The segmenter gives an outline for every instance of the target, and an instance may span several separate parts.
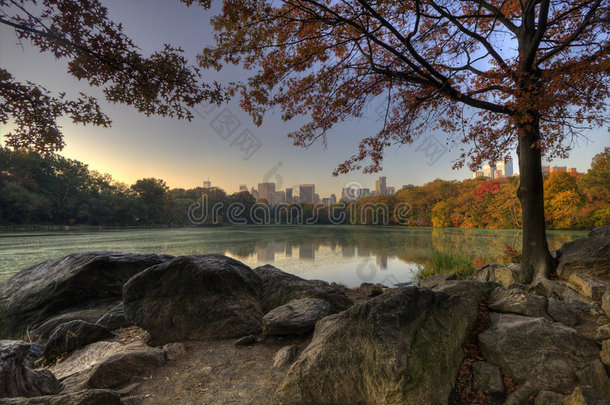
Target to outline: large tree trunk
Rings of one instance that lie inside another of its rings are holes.
[[[521,203],[522,211],[523,234],[522,253],[521,282],[527,284],[542,278],[547,278],[554,267],[554,261],[549,252],[546,236],[545,227],[541,150],[538,144],[540,137],[538,116],[519,126],[519,143],[517,152],[519,157],[520,183],[518,194]]]

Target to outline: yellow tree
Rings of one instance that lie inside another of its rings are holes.
[[[541,157],[566,156],[579,131],[605,123],[608,91],[609,4],[606,0],[301,0],[224,0],[221,14],[212,19],[217,45],[204,50],[200,58],[201,67],[219,69],[226,63],[239,65],[252,72],[248,79],[234,85],[231,90],[240,94],[242,105],[258,124],[269,109],[280,108],[285,121],[300,115],[309,116],[309,122],[290,134],[296,145],[305,146],[318,139],[324,140],[329,129],[338,122],[363,115],[372,98],[387,96],[385,120],[378,133],[359,141],[358,152],[337,167],[336,174],[356,169],[372,172],[380,169],[385,148],[395,144],[408,143],[426,131],[442,130],[464,142],[465,146],[457,167],[467,162],[475,169],[485,161],[497,162],[505,159],[512,150],[517,150],[521,177],[518,192],[522,208],[523,240],[523,282],[547,276],[554,264],[549,252],[545,232]]]

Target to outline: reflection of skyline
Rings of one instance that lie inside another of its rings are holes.
[[[376,258],[376,262],[378,267],[382,270],[383,270],[387,269],[388,263],[388,257],[385,255],[377,255]]]
[[[299,258],[302,259],[315,259],[315,248],[313,243],[304,243],[299,246]]]
[[[347,245],[349,246],[342,246],[342,256],[347,258],[354,257],[355,255],[356,247],[352,245]]]

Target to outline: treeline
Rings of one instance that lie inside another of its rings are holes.
[[[5,225],[22,225],[35,224],[124,226],[247,223],[289,223],[399,225],[468,228],[519,228],[521,224],[521,209],[516,194],[519,178],[513,177],[495,180],[475,179],[460,181],[435,180],[422,186],[405,189],[392,196],[368,197],[355,202],[343,203],[328,207],[299,204],[271,207],[256,201],[248,192],[242,192],[229,195],[217,188],[170,189],[163,180],[151,178],[140,179],[133,186],[117,182],[109,175],[90,170],[86,164],[57,155],[41,155],[31,152],[0,148],[0,224]],[[554,173],[545,178],[545,201],[547,224],[550,229],[589,229],[595,226],[610,224],[610,147],[596,155],[587,173],[574,177],[564,173]]]

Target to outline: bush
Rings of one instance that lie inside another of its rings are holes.
[[[439,274],[455,273],[458,279],[468,279],[478,268],[474,262],[474,258],[468,255],[458,252],[444,252],[434,249],[433,250],[432,254],[427,262],[423,265],[418,265],[418,271],[415,278],[420,280],[425,278]]]

